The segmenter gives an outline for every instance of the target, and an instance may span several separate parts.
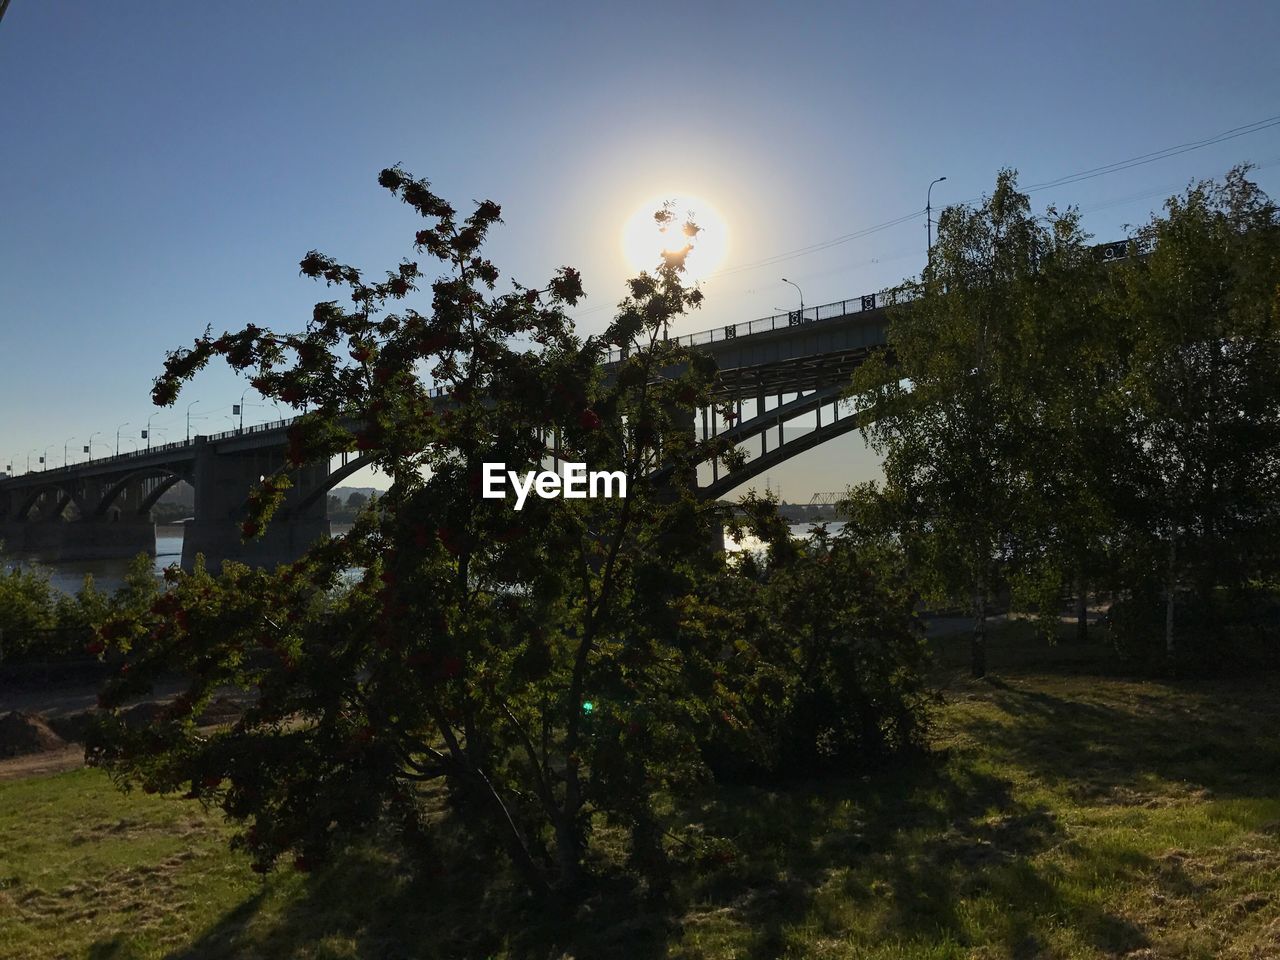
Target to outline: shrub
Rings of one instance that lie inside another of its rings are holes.
[[[927,723],[925,673],[928,656],[899,555],[885,544],[861,540],[851,528],[833,537],[821,526],[806,546],[776,542],[752,596],[756,607],[750,641],[740,639],[737,650],[750,665],[743,686],[749,729],[707,752],[721,776],[759,779],[846,774],[867,770],[921,746]]]

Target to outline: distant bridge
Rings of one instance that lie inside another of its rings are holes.
[[[839,504],[847,498],[847,491],[841,491],[839,492],[824,492],[814,493],[809,502],[808,506],[834,506]]]
[[[286,466],[288,419],[0,480],[0,537],[11,549],[57,559],[124,557],[156,550],[150,511],[166,490],[183,479],[195,488],[195,509],[184,534],[183,565],[189,567],[197,553],[203,553],[214,569],[228,558],[265,566],[298,558],[312,542],[329,534],[327,491],[373,460],[369,454],[344,456],[336,470],[328,461],[294,469],[284,503],[260,539],[242,543],[241,528],[250,491],[260,478]],[[720,371],[714,401],[734,408],[728,423],[713,407],[693,411],[690,427],[704,437],[724,437],[736,444],[759,443],[759,450],[739,469],[728,471],[716,460],[709,464],[710,481],[700,486],[701,495],[713,500],[793,457],[862,426],[863,418],[840,410],[840,396],[855,369],[887,342],[886,294],[876,293],[741,323],[723,325],[675,340],[714,357]],[[1124,258],[1129,248],[1123,243],[1096,247],[1104,260]],[[811,429],[783,429],[802,416],[815,422]],[[606,370],[620,362],[623,353],[616,348],[605,357]],[[66,519],[72,503],[77,517]]]

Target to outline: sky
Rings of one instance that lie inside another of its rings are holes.
[[[574,317],[583,334],[603,330],[633,268],[624,251],[623,226],[657,197],[694,196],[723,223],[723,264],[702,281],[707,304],[672,328],[682,334],[794,308],[800,291],[811,306],[892,286],[924,265],[926,187],[936,207],[979,198],[1006,165],[1029,187],[1246,128],[1228,140],[1031,192],[1035,207],[1077,205],[1098,240],[1118,239],[1189,182],[1252,160],[1263,189],[1280,196],[1280,122],[1280,98],[1273,42],[1280,33],[1280,3],[1258,2],[706,3],[438,3],[380,0],[361,2],[12,0],[0,30],[0,466],[76,459],[92,434],[95,454],[132,449],[149,417],[156,443],[183,438],[190,402],[193,434],[225,431],[247,384],[225,369],[209,368],[169,410],[151,408],[148,391],[168,349],[251,322],[281,330],[299,330],[325,289],[298,275],[298,259],[313,248],[377,273],[412,253],[413,215],[375,183],[379,169],[399,162],[461,208],[486,197],[502,204],[504,221],[488,251],[505,276],[540,285],[562,264],[582,270],[588,296]],[[855,436],[817,449],[770,474],[769,485],[794,502],[877,474],[876,461]],[[275,408],[248,405],[245,424],[278,418]]]

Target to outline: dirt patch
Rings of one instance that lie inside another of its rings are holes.
[[[84,749],[77,745],[69,745],[60,749],[19,757],[0,759],[0,782],[50,775],[84,767]]]
[[[67,744],[40,716],[13,711],[0,717],[0,758],[7,758],[27,756],[65,748]]]

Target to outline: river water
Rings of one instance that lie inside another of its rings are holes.
[[[11,569],[17,564],[35,564],[48,571],[51,584],[60,591],[71,594],[81,589],[85,575],[93,575],[96,588],[110,593],[122,585],[130,561],[126,559],[45,563],[38,557],[0,558],[0,568]],[[154,561],[154,569],[157,577],[161,576],[165,568],[181,562],[182,546],[184,528],[180,525],[156,525],[157,552]],[[740,543],[726,539],[726,549],[732,551],[761,549],[762,543],[750,537]],[[791,524],[792,535],[799,538],[808,537],[811,523]],[[350,530],[350,523],[332,523],[331,528],[335,536]],[[833,534],[843,525],[837,522],[828,524],[829,529]]]
[[[110,593],[123,584],[130,560],[124,559],[85,560],[53,563],[45,562],[39,555],[25,555],[17,557],[6,557],[0,560],[0,567],[8,571],[18,565],[39,567],[48,572],[51,585],[63,592],[72,594],[81,589],[86,575],[92,575],[96,588]],[[158,578],[169,565],[180,563],[184,528],[180,525],[156,525],[156,554],[154,568]]]

